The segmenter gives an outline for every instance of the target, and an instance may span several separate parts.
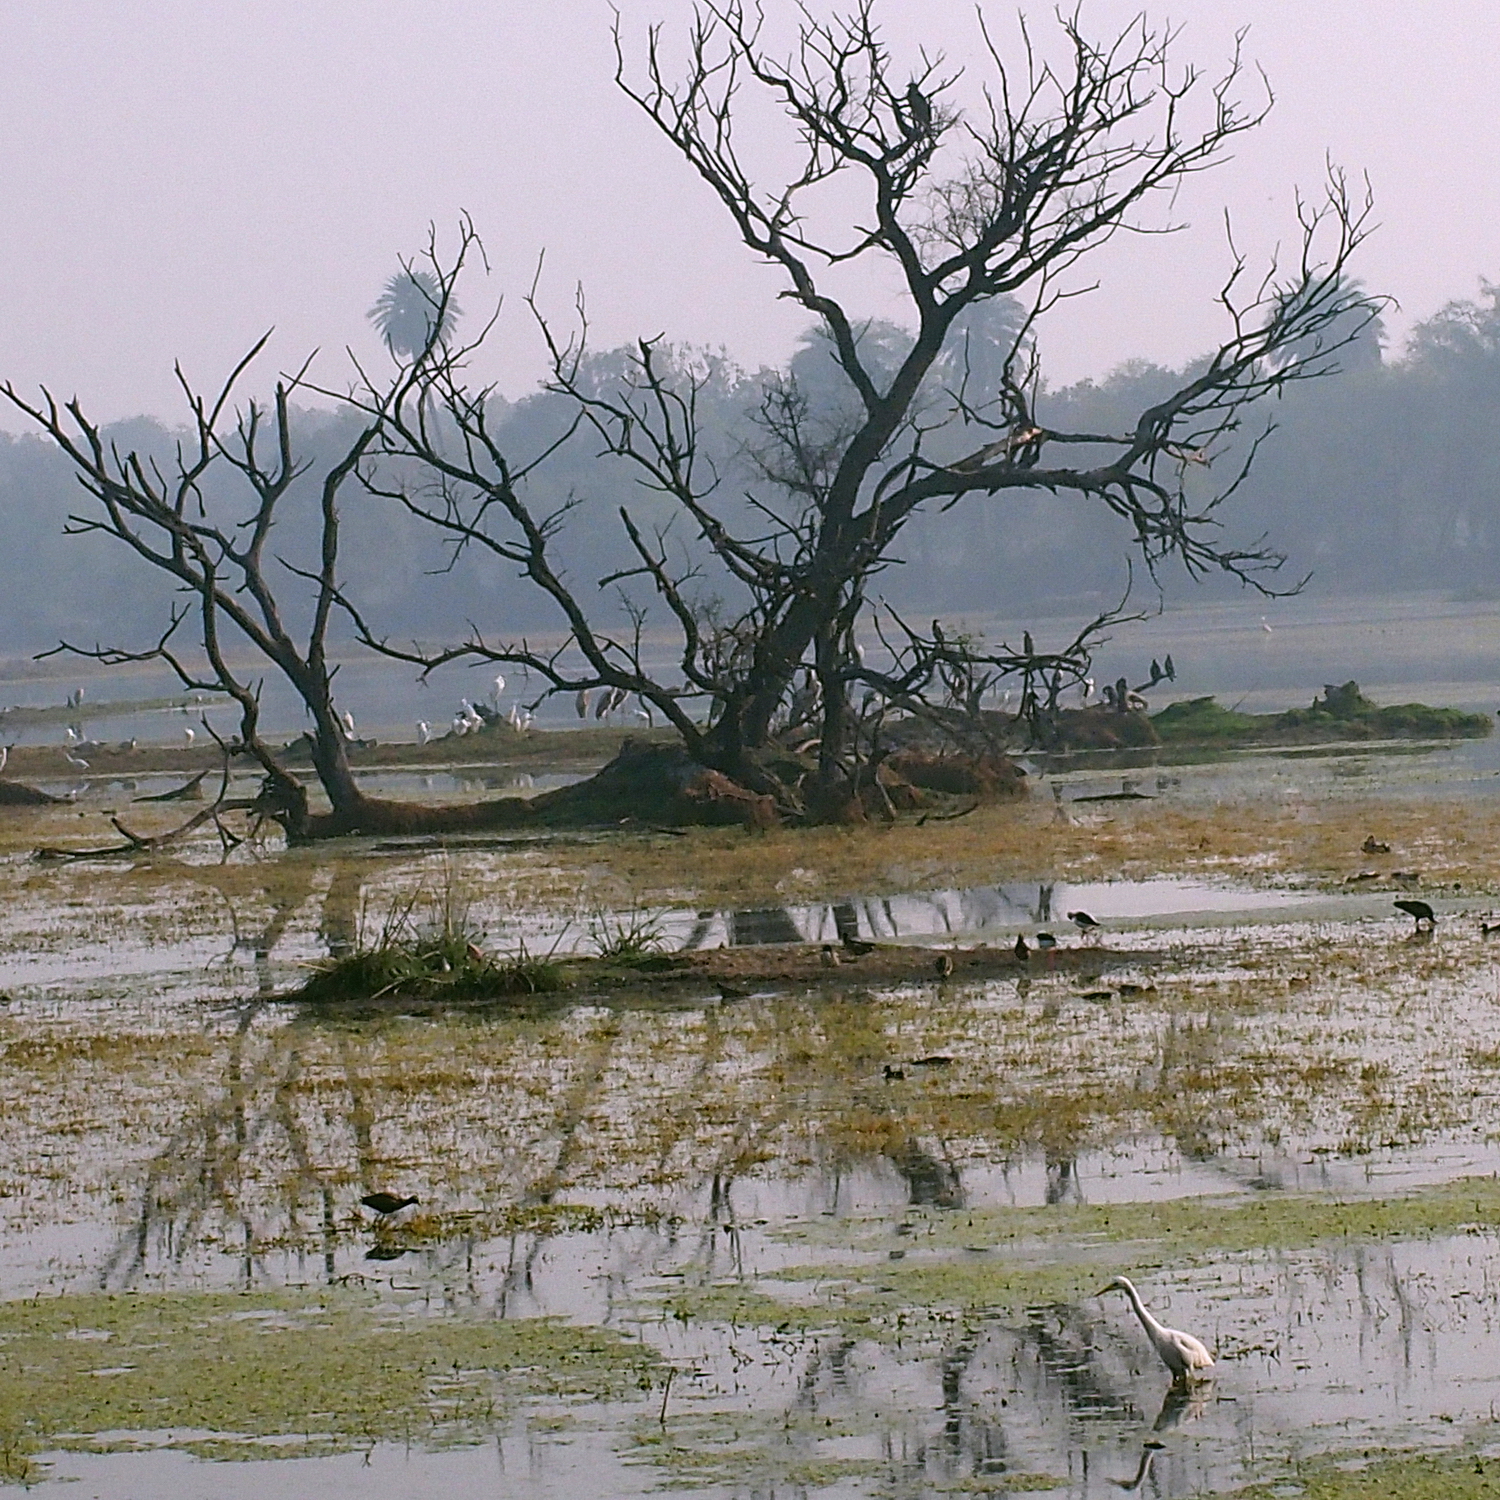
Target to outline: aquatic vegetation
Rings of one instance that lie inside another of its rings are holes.
[[[497,1319],[479,1314],[441,1315],[374,1292],[332,1288],[316,1294],[281,1291],[229,1294],[75,1296],[0,1303],[0,1344],[7,1376],[0,1384],[0,1448],[9,1478],[34,1477],[29,1453],[62,1447],[89,1451],[170,1445],[215,1458],[265,1456],[267,1440],[276,1440],[275,1452],[300,1456],[345,1451],[389,1439],[433,1448],[478,1441],[525,1403],[543,1397],[618,1400],[648,1391],[661,1379],[661,1362],[650,1349],[612,1332],[548,1319]]]
[[[481,948],[484,933],[472,920],[475,894],[445,857],[442,880],[435,893],[420,885],[403,899],[394,899],[372,938],[357,942],[349,952],[316,964],[310,978],[294,993],[296,998],[313,1004],[393,998],[463,1000],[554,992],[565,985],[561,968],[550,960],[529,954],[523,942],[518,952],[499,958]]]
[[[1261,1472],[1342,1484],[1344,1469],[1289,1466],[1293,1456],[1350,1442],[1343,1428],[1302,1432],[1301,1403],[1345,1401],[1365,1417],[1370,1447],[1444,1441],[1453,1431],[1420,1409],[1415,1430],[1380,1425],[1377,1394],[1341,1394],[1324,1348],[1342,1337],[1387,1359],[1392,1305],[1412,1338],[1487,1350],[1500,1191],[1490,1171],[1500,1136],[1498,957],[1450,889],[1500,881],[1500,808],[1440,816],[1414,799],[1210,807],[1165,799],[1054,821],[1051,806],[987,809],[940,829],[641,832],[463,850],[370,846],[62,871],[0,857],[0,952],[13,968],[0,1014],[0,1287],[42,1298],[0,1305],[0,1362],[46,1375],[48,1435],[0,1406],[0,1466],[16,1478],[47,1443],[89,1452],[164,1439],[205,1458],[333,1453],[406,1436],[371,1420],[360,1376],[371,1360],[391,1368],[367,1387],[430,1446],[465,1443],[525,1419],[665,1487],[696,1487],[752,1475],[761,1486],[992,1494],[1075,1487],[1078,1443],[1098,1473],[1125,1479],[1161,1396],[1137,1327],[1092,1295],[1118,1270],[1216,1349],[1225,1390],[1253,1416],[1256,1463],[1235,1456],[1228,1417],[1210,1407],[1180,1452],[1215,1454],[1213,1471],[1168,1470],[1172,1493],[1230,1488]],[[1443,911],[1432,941],[1409,942],[1410,922],[1345,906],[1237,916],[1198,931],[1123,924],[1094,946],[1108,972],[960,970],[946,985],[881,969],[884,951],[793,981],[772,949],[715,953],[777,978],[729,987],[652,972],[680,957],[652,949],[749,894],[773,907],[846,892],[920,892],[968,870],[982,886],[1014,873],[1230,872],[1268,885],[1344,879],[1370,863],[1425,871],[1420,891]],[[588,927],[614,956],[552,961],[566,979],[609,972],[616,986],[473,1007],[420,1003],[422,993],[461,998],[472,943],[493,969]],[[410,987],[388,1007],[361,1004],[402,971],[349,968],[355,1004],[282,1004],[314,954],[360,958],[406,945]],[[295,1328],[323,1328],[281,1398],[260,1389]],[[403,1224],[373,1226],[358,1201],[377,1188],[421,1198]],[[358,1285],[389,1259],[385,1295]],[[1372,835],[1394,851],[1375,862],[1360,846]],[[165,1391],[170,1428],[143,1406]]]
[[[1233,1500],[1274,1500],[1294,1494],[1301,1500],[1481,1500],[1500,1495],[1500,1459],[1490,1447],[1467,1446],[1458,1452],[1385,1454],[1367,1451],[1339,1460],[1327,1457],[1294,1467],[1285,1477],[1235,1490]]]
[[[626,910],[615,912],[605,909],[596,909],[588,919],[588,937],[597,958],[607,961],[632,963],[661,952],[667,945],[667,937],[661,915],[632,905]]]
[[[1365,697],[1354,680],[1338,686],[1329,684],[1309,708],[1257,715],[1224,708],[1211,696],[1178,702],[1152,716],[1151,722],[1164,744],[1227,745],[1293,745],[1323,740],[1484,738],[1495,727],[1488,715],[1415,703],[1381,706]]]

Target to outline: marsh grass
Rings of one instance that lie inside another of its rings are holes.
[[[532,955],[522,943],[516,953],[502,959],[487,954],[481,946],[485,935],[473,920],[474,894],[450,858],[435,889],[424,883],[405,895],[391,900],[370,938],[363,938],[350,953],[320,963],[293,998],[318,1003],[405,998],[463,1000],[554,992],[564,988],[565,975],[552,958]],[[361,920],[361,934],[369,930],[369,922]]]
[[[662,917],[633,904],[627,910],[612,912],[606,909],[596,909],[588,919],[587,932],[596,957],[607,962],[631,965],[661,954],[668,942]]]

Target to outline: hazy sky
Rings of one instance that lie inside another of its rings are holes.
[[[4,141],[0,377],[78,393],[99,417],[177,413],[172,361],[209,383],[267,326],[277,329],[264,379],[318,347],[323,378],[342,378],[346,343],[380,357],[364,315],[402,254],[419,249],[431,220],[444,232],[467,209],[487,241],[494,274],[467,287],[466,308],[507,296],[488,371],[511,396],[527,391],[541,370],[536,341],[519,302],[540,251],[547,252],[542,299],[564,316],[582,279],[598,344],[646,333],[723,346],[747,364],[783,359],[806,316],[773,298],[781,283],[740,248],[715,200],[613,86],[609,6],[600,0],[138,0],[51,0],[0,9],[0,141]],[[1262,251],[1291,226],[1293,187],[1317,190],[1325,154],[1373,180],[1382,227],[1358,267],[1369,285],[1401,299],[1400,329],[1500,273],[1500,67],[1500,5],[1466,0],[1183,0],[1151,15],[1183,26],[1175,54],[1212,72],[1223,64],[1238,26],[1278,95],[1270,122],[1225,167],[1192,185],[1175,207],[1186,233],[1119,244],[1096,267],[1102,290],[1060,309],[1043,335],[1046,372],[1055,383],[1103,372],[1131,355],[1177,361],[1217,341],[1212,293],[1225,263],[1223,209],[1246,244]],[[898,57],[924,42],[981,76],[971,0],[882,0]],[[637,56],[650,20],[681,20],[682,0],[621,0],[628,49]],[[1084,0],[1085,27],[1102,33],[1129,20],[1136,1]],[[892,314],[891,283],[875,276],[852,287],[865,312]],[[1014,37],[1014,5],[986,6],[998,37]],[[1028,7],[1039,32],[1052,26],[1050,4]]]

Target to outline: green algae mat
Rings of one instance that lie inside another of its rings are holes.
[[[411,1306],[366,1291],[337,1288],[322,1292],[67,1296],[0,1304],[0,1460],[5,1478],[25,1481],[35,1476],[30,1454],[50,1450],[117,1451],[165,1445],[216,1458],[324,1455],[393,1440],[430,1448],[476,1442],[525,1401],[549,1398],[612,1400],[647,1391],[661,1378],[653,1352],[612,1332],[551,1319],[501,1320],[490,1316],[428,1313],[420,1297]]]

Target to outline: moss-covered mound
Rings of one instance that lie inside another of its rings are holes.
[[[554,993],[564,989],[568,981],[560,964],[527,955],[500,959],[486,955],[465,938],[453,943],[440,935],[413,941],[402,939],[383,942],[319,964],[293,998],[319,1004],[377,1000],[386,997],[462,1003],[502,997]]]
[[[1485,715],[1415,703],[1381,707],[1364,696],[1355,680],[1339,685],[1325,685],[1322,696],[1305,709],[1293,709],[1274,714],[1252,715],[1225,708],[1211,696],[1179,702],[1152,716],[1151,721],[1162,743],[1224,746],[1254,744],[1301,744],[1348,740],[1481,738],[1491,733],[1491,720]]]

